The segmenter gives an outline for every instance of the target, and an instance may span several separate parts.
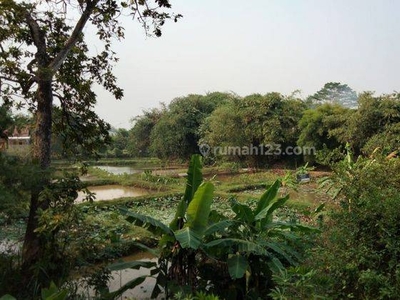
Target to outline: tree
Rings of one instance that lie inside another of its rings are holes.
[[[91,110],[96,102],[96,96],[92,89],[92,84],[97,83],[113,94],[116,99],[122,99],[123,90],[117,86],[115,77],[112,72],[113,64],[118,60],[111,48],[113,38],[120,39],[124,38],[124,30],[121,26],[118,17],[126,12],[141,22],[147,33],[151,31],[156,36],[161,36],[161,28],[166,20],[172,18],[176,21],[180,16],[166,12],[171,6],[168,0],[156,0],[153,8],[148,1],[136,0],[118,2],[110,0],[70,0],[25,2],[10,0],[1,0],[0,8],[0,93],[6,105],[13,104],[17,107],[26,106],[34,115],[35,121],[33,139],[33,162],[40,166],[41,174],[36,175],[42,180],[31,190],[30,210],[23,248],[24,272],[29,273],[29,269],[43,254],[45,243],[35,230],[38,225],[37,212],[48,208],[50,200],[42,197],[39,202],[40,192],[51,182],[49,170],[51,159],[52,111],[54,97],[59,101],[63,114],[58,129],[72,141],[80,144],[92,151],[97,145],[107,139],[109,126]],[[93,56],[89,56],[89,47],[85,42],[83,30],[88,24],[92,24],[97,32],[97,36],[104,46],[101,52]]]
[[[347,129],[346,122],[353,111],[338,104],[332,104],[326,103],[315,108],[306,110],[303,116],[299,122],[299,125],[301,132],[297,142],[299,146],[309,147],[313,147],[318,151],[331,151],[346,144],[347,138]],[[306,160],[311,161],[315,158],[313,157],[306,157]]]
[[[144,111],[142,115],[138,116],[133,119],[134,125],[129,132],[128,151],[134,156],[138,157],[149,156],[150,154],[151,137],[151,133],[154,127],[166,110],[166,107],[163,105],[161,109],[154,108],[148,111]]]
[[[126,154],[126,150],[128,143],[129,134],[128,130],[121,128],[119,128],[113,133],[112,138],[111,146],[112,146],[116,156],[117,157],[125,156],[123,155]]]
[[[362,148],[366,146],[365,149],[370,155],[375,148],[379,147],[383,149],[387,147],[385,151],[396,150],[397,140],[397,134],[400,122],[400,94],[396,93],[388,95],[374,96],[373,93],[365,92],[360,95],[359,103],[359,107],[357,110],[347,122],[349,140],[350,140],[356,154],[360,154]],[[389,137],[393,136],[393,140]]]
[[[187,96],[174,99],[170,104],[167,111],[163,114],[154,127],[151,134],[151,150],[157,157],[164,158],[171,158],[188,159],[193,154],[199,153],[199,129],[205,118],[211,114],[215,108],[222,104],[230,98],[230,94],[220,93],[216,92],[205,95],[206,96],[193,94]]]
[[[256,165],[272,159],[273,156],[288,146],[294,146],[299,135],[297,124],[300,119],[305,108],[305,104],[301,100],[290,97],[285,97],[278,93],[269,93],[265,95],[254,94],[241,98],[236,97],[229,102],[217,108],[205,122],[201,129],[202,135],[202,143],[208,144],[212,148],[216,150],[212,154],[230,155],[226,159],[235,160],[246,161],[252,165]],[[235,149],[245,149],[253,149],[244,155],[239,154]]]
[[[323,103],[340,104],[346,107],[351,108],[357,108],[357,95],[355,91],[350,88],[347,84],[342,84],[338,82],[330,82],[323,85],[325,86],[313,95],[308,98],[315,103]]]
[[[205,119],[199,130],[201,135],[200,143],[210,147],[210,151],[209,155],[214,156],[214,154],[218,160],[219,156],[219,152],[216,147],[221,147],[221,149],[225,147],[234,146],[242,147],[247,145],[250,143],[247,138],[242,132],[244,125],[240,111],[239,102],[242,100],[238,97],[232,97],[230,101],[220,106],[214,110],[212,114]],[[232,159],[239,159],[237,156]]]
[[[5,137],[7,137],[6,130],[12,125],[13,121],[9,107],[6,105],[2,104],[0,107],[0,138]]]

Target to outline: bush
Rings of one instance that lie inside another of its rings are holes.
[[[400,291],[400,267],[398,263],[400,256],[400,161],[396,159],[389,160],[384,158],[360,159],[353,163],[348,155],[347,160],[335,166],[335,174],[332,179],[338,190],[339,208],[331,213],[329,220],[325,225],[325,232],[320,241],[320,246],[312,255],[311,265],[318,270],[320,278],[329,278],[329,282],[326,286],[326,293],[335,298],[376,299],[397,299]]]

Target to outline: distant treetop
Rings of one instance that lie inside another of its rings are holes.
[[[309,100],[316,104],[330,103],[332,104],[336,103],[349,108],[358,108],[358,100],[357,93],[353,90],[346,84],[342,84],[339,82],[329,82],[324,85],[324,87],[314,94],[309,97]]]

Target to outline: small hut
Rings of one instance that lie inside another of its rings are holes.
[[[29,131],[29,127],[24,127],[20,129],[15,128],[12,135],[8,137],[8,147],[7,147],[9,152],[21,153],[21,154],[27,151],[29,151],[31,142],[30,132]]]

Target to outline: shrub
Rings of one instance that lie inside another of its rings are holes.
[[[397,299],[400,291],[400,266],[398,262],[400,258],[400,163],[398,159],[373,158],[365,159],[359,159],[354,163],[348,155],[346,160],[335,166],[332,181],[337,189],[338,209],[332,212],[328,221],[325,225],[325,231],[320,241],[320,246],[312,255],[312,266],[318,270],[320,277],[330,278],[329,283],[326,287],[326,293],[335,298],[378,299]]]

